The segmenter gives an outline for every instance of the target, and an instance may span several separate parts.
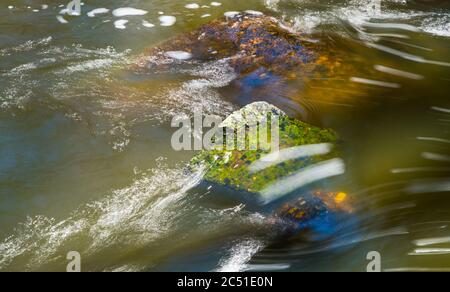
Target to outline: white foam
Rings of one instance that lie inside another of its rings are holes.
[[[229,255],[222,259],[219,264],[219,269],[218,267],[217,272],[242,272],[248,269],[248,263],[254,255],[260,251],[265,247],[265,243],[263,241],[254,239],[242,240],[244,241],[239,242],[229,250]]]
[[[165,53],[165,55],[171,58],[179,60],[188,60],[192,58],[192,54],[188,52],[180,51],[169,51]]]
[[[0,270],[8,268],[13,261],[17,269],[16,259],[20,258],[21,270],[38,270],[43,265],[51,263],[56,258],[65,253],[66,246],[75,242],[74,250],[78,251],[87,257],[94,256],[99,252],[106,250],[111,246],[117,244],[139,249],[167,236],[177,238],[180,232],[177,222],[182,218],[189,217],[188,210],[180,212],[183,208],[180,202],[187,194],[189,190],[198,185],[203,176],[203,170],[188,175],[183,169],[169,169],[165,167],[160,167],[134,183],[129,187],[117,190],[103,199],[82,206],[65,219],[60,221],[42,216],[27,219],[24,223],[19,225],[14,234],[10,236],[0,243]],[[75,243],[85,242],[81,239],[88,239],[87,245]],[[104,270],[111,266],[103,266]]]
[[[106,8],[98,8],[96,9],[95,9],[87,13],[87,16],[90,17],[94,17],[99,14],[104,14],[109,13],[110,10]]]
[[[248,14],[259,16],[261,16],[265,14],[259,11],[251,10],[249,10],[244,11]]]
[[[30,40],[26,42],[15,47],[3,49],[0,50],[0,56],[8,55],[13,52],[18,52],[29,51],[41,46],[45,47],[46,46],[50,44],[50,43],[53,39],[52,37],[48,37],[46,38],[35,40]]]
[[[199,9],[200,7],[200,5],[196,3],[193,3],[185,5],[185,8],[190,9]]]
[[[94,60],[91,60],[87,61],[74,65],[69,66],[63,71],[58,71],[59,74],[64,74],[78,72],[84,72],[86,71],[99,69],[104,67],[108,67],[114,64],[115,60],[111,59],[98,59]]]
[[[205,14],[200,17],[202,18],[207,18],[213,16],[210,14]]]
[[[235,106],[228,101],[224,100],[220,93],[215,89],[224,87],[228,85],[236,78],[236,74],[233,68],[229,66],[227,59],[217,61],[203,64],[192,69],[180,70],[180,73],[187,74],[194,77],[198,77],[196,79],[184,82],[180,88],[172,89],[168,92],[163,92],[161,96],[155,103],[158,108],[163,109],[166,115],[185,114],[190,115],[201,107],[205,114],[215,115],[223,117],[230,114],[236,110]]]
[[[66,19],[65,20],[63,16],[59,15],[55,17],[57,18],[56,19],[62,24],[68,24],[68,21]]]
[[[218,2],[211,2],[211,4],[209,5],[217,7],[222,5],[222,3]]]
[[[441,36],[450,37],[450,14],[445,14],[447,15],[441,15],[440,14],[438,18],[428,18],[424,20],[420,28],[423,31],[434,35]]]
[[[318,13],[308,13],[310,14],[300,16],[296,16],[293,20],[292,30],[296,31],[300,31],[308,33],[312,33],[316,27],[320,25],[321,24],[323,20],[320,14]]]
[[[144,27],[151,28],[155,27],[155,25],[145,20],[143,20],[142,24]]]
[[[114,22],[114,24],[115,28],[123,30],[126,29],[126,24],[130,21],[123,19],[121,19]]]
[[[224,16],[228,18],[232,18],[236,16],[240,15],[240,12],[234,11],[228,11],[230,12],[226,12],[225,11]]]
[[[161,27],[162,26],[169,27],[169,26],[173,26],[176,22],[177,21],[176,17],[172,16],[162,16],[160,17],[159,18]]]
[[[55,63],[57,59],[53,58],[45,58],[40,60],[25,64],[19,66],[14,68],[9,72],[4,75],[5,76],[21,75],[22,74],[32,70],[45,67]]]
[[[124,8],[120,8],[116,9],[112,12],[115,17],[134,16],[140,16],[145,15],[149,12],[145,10],[128,7],[122,7]]]

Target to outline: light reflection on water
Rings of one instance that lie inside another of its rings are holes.
[[[209,1],[192,1],[209,7],[187,9],[185,1],[102,1],[86,4],[82,9],[133,7],[148,11],[147,15],[127,17],[126,30],[116,29],[112,14],[66,18],[69,23],[61,25],[56,19],[61,1],[9,1],[0,8],[0,211],[0,270],[65,270],[65,252],[77,249],[83,256],[84,269],[95,270],[350,270],[365,271],[367,252],[374,250],[381,252],[385,270],[449,270],[448,245],[450,215],[449,184],[449,141],[450,105],[447,91],[449,81],[449,5],[440,0],[433,5],[420,1],[408,1],[406,5],[387,0],[380,15],[364,11],[364,1],[334,1],[320,5],[313,1],[223,1],[221,6],[211,5]],[[221,16],[226,11],[261,10],[289,23],[346,65],[345,69],[301,85],[291,85],[295,90],[280,91],[277,105],[289,109],[311,123],[335,129],[341,136],[347,173],[337,181],[325,182],[330,188],[337,185],[355,198],[354,219],[340,223],[331,237],[310,241],[306,238],[276,238],[277,231],[265,213],[252,210],[226,196],[226,190],[211,189],[201,183],[201,173],[187,174],[182,165],[194,154],[170,150],[170,118],[177,113],[188,113],[201,105],[206,112],[226,116],[238,107],[233,98],[235,92],[228,85],[235,77],[224,62],[209,63],[163,75],[129,76],[123,71],[143,49]],[[160,26],[161,12],[178,20],[173,26]],[[156,26],[143,25],[143,20]]]

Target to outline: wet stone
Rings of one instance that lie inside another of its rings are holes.
[[[297,146],[317,144],[330,144],[333,150],[326,154],[301,158],[282,162],[255,172],[251,170],[251,166],[260,161],[267,155],[271,153],[271,149],[244,150],[228,149],[224,141],[223,147],[209,151],[203,151],[193,158],[190,165],[199,165],[208,161],[208,171],[205,176],[207,180],[239,190],[258,193],[272,183],[315,163],[337,157],[339,153],[335,145],[338,139],[337,135],[333,130],[320,128],[289,117],[282,111],[276,107],[265,102],[255,102],[230,115],[220,126],[231,129],[235,131],[265,121],[266,116],[279,117],[279,147],[281,151]],[[250,136],[246,133],[246,145],[249,145]]]

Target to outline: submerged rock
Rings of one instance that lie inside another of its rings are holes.
[[[213,21],[191,32],[182,35],[147,50],[138,63],[139,67],[146,69],[162,69],[164,65],[172,64],[174,60],[167,56],[166,51],[183,51],[191,54],[193,60],[202,61],[211,61],[231,57],[230,63],[237,72],[247,75],[257,69],[263,68],[268,71],[285,75],[287,70],[296,70],[299,65],[307,63],[314,59],[314,54],[305,47],[299,36],[282,28],[277,20],[271,17],[251,14],[238,14],[233,16]]]
[[[348,220],[353,211],[352,203],[348,195],[343,192],[327,192],[319,190],[310,192],[303,194],[296,199],[285,204],[275,212],[275,214],[271,217],[278,221],[281,230],[288,235],[296,234],[301,231],[309,230],[315,232],[314,237],[318,239],[332,235],[341,228],[355,223],[354,220]]]
[[[186,65],[192,65],[221,60],[225,60],[237,77],[231,84],[232,93],[229,97],[232,101],[241,105],[245,105],[258,100],[264,100],[277,105],[284,105],[284,109],[290,107],[298,113],[302,112],[295,103],[291,102],[287,99],[298,99],[302,92],[306,90],[303,84],[310,81],[327,79],[331,76],[341,75],[348,69],[332,47],[322,48],[322,44],[304,37],[273,17],[251,13],[240,13],[231,15],[208,23],[193,31],[181,35],[148,49],[138,59],[133,69],[138,72],[149,73],[160,73],[176,71]],[[313,91],[316,96],[330,96],[329,88],[319,89]],[[182,58],[176,57],[181,55],[190,57]],[[177,52],[175,58],[171,52]],[[333,95],[338,95],[340,91],[336,91]]]

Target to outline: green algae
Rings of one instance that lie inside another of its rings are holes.
[[[338,151],[335,146],[330,153],[319,156],[309,156],[293,160],[285,161],[257,172],[251,172],[250,166],[261,158],[270,153],[270,149],[264,149],[260,147],[256,150],[227,150],[225,143],[209,151],[204,150],[194,157],[191,161],[190,166],[206,165],[208,169],[204,178],[208,181],[235,189],[255,193],[259,193],[270,184],[282,178],[293,174],[306,167],[338,156]],[[327,143],[335,145],[338,139],[337,134],[332,130],[317,127],[289,117],[283,113],[279,117],[279,140],[280,150],[298,146]],[[247,146],[251,137],[246,135]]]

